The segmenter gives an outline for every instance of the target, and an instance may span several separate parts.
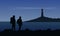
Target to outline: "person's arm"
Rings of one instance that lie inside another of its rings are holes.
[[[11,17],[10,19],[10,23],[12,23]]]
[[[21,25],[23,23],[21,18]]]

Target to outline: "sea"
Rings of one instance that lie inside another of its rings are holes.
[[[43,30],[47,30],[48,28],[52,30],[60,29],[60,22],[23,22],[21,29],[22,30],[28,29],[33,31],[36,30],[41,30],[39,29]],[[12,28],[12,24],[11,26],[10,22],[0,22],[0,31],[4,31],[6,29],[11,29]],[[16,30],[18,30],[18,27],[19,29],[17,22],[16,24]]]

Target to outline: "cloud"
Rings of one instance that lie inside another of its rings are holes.
[[[11,10],[23,10],[27,9],[25,10],[36,9],[43,9],[41,8],[46,9],[52,10],[50,9],[56,9],[56,7],[13,7],[15,8],[11,8]]]

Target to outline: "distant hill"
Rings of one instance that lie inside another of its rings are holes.
[[[25,22],[60,22],[60,19],[58,18],[54,19],[56,18],[52,18],[44,17],[38,17],[38,18],[31,20]]]

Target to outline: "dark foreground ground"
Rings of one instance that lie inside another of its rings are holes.
[[[11,36],[40,36],[38,35],[43,36],[47,36],[45,35],[50,36],[56,36],[60,35],[60,30],[52,30],[54,31],[48,30],[39,30],[33,31],[27,30],[15,31],[9,30],[5,30],[1,32],[0,31],[0,35],[3,35],[1,36],[5,35],[6,36],[6,35]]]

